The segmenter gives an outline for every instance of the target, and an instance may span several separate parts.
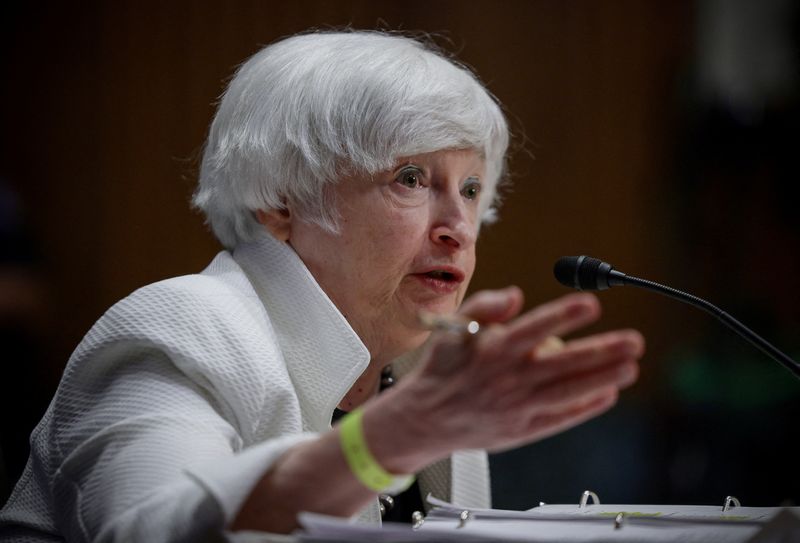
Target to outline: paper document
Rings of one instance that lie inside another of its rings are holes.
[[[300,535],[301,541],[314,542],[414,542],[504,541],[523,542],[607,542],[630,541],[677,542],[752,542],[765,543],[791,540],[793,534],[800,534],[800,508],[736,507],[724,513],[717,506],[605,505],[545,505],[526,511],[466,508],[430,497],[428,501],[435,506],[417,529],[405,524],[385,523],[383,527],[352,523],[346,519],[306,513],[299,516],[303,531]]]

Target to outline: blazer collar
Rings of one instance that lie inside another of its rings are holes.
[[[331,414],[352,385],[368,366],[370,359],[368,350],[344,317],[321,288],[300,258],[290,246],[264,234],[258,240],[237,246],[233,252],[234,259],[247,275],[266,310],[276,333],[290,376],[298,394],[305,428],[314,432],[330,428]]]

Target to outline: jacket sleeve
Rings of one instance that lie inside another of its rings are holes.
[[[170,362],[164,354],[149,347],[121,343],[92,354],[102,363],[83,360],[86,367],[104,368],[102,372],[84,372],[80,379],[71,379],[59,392],[53,438],[61,460],[54,474],[52,492],[60,531],[71,541],[205,541],[211,533],[221,536],[260,477],[284,451],[312,435],[298,433],[278,437],[244,448],[240,434],[208,391]]]
[[[205,541],[210,534],[222,535],[259,479],[287,449],[314,435],[303,433],[300,408],[271,325],[254,296],[245,296],[208,277],[189,276],[147,286],[112,307],[95,325],[74,352],[49,411],[49,421],[35,437],[49,481],[49,494],[56,528],[68,541]]]

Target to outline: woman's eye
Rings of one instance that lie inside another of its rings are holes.
[[[401,172],[397,179],[400,184],[408,188],[417,188],[421,185],[420,176],[420,172],[415,169],[409,169]]]
[[[473,200],[477,199],[480,194],[482,186],[480,182],[476,179],[469,179],[462,188],[461,191],[462,196],[469,200]]]

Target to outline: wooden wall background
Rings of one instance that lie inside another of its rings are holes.
[[[48,262],[60,348],[66,355],[97,317],[116,300],[147,282],[202,269],[219,247],[187,204],[194,185],[196,160],[217,100],[235,66],[266,43],[307,28],[349,25],[360,28],[418,29],[441,34],[505,104],[524,149],[513,155],[514,186],[502,214],[502,222],[484,233],[475,288],[519,283],[534,303],[564,292],[551,278],[551,265],[558,256],[584,251],[605,257],[623,269],[662,273],[665,257],[654,257],[649,247],[663,247],[666,217],[659,217],[658,197],[663,186],[674,75],[692,42],[690,11],[685,3],[657,2],[303,1],[295,2],[103,2],[22,8],[5,39],[10,43],[3,87],[3,174],[22,194]],[[618,323],[636,302],[623,294],[607,300]]]
[[[155,280],[202,269],[219,247],[187,204],[194,184],[195,163],[218,97],[234,67],[264,44],[310,27],[343,26],[419,30],[442,34],[463,61],[472,66],[508,109],[520,146],[511,163],[515,183],[498,224],[483,232],[474,289],[519,284],[532,304],[566,292],[552,280],[551,265],[561,255],[586,253],[602,257],[627,271],[667,282],[686,278],[676,258],[675,218],[668,203],[676,200],[671,177],[676,118],[676,90],[693,48],[693,4],[687,1],[407,0],[403,2],[376,0],[265,2],[158,2],[121,0],[116,2],[38,3],[16,8],[3,24],[2,144],[0,174],[19,192],[43,253],[47,295],[49,359],[54,380],[79,339],[108,306],[134,289]],[[692,337],[704,330],[706,318],[654,296],[622,291],[601,296],[607,317],[601,327],[636,326],[648,336],[649,350],[640,385],[623,400],[636,409],[657,409],[651,398],[662,396],[663,357],[678,335]],[[538,488],[530,501],[551,497],[556,490]]]

